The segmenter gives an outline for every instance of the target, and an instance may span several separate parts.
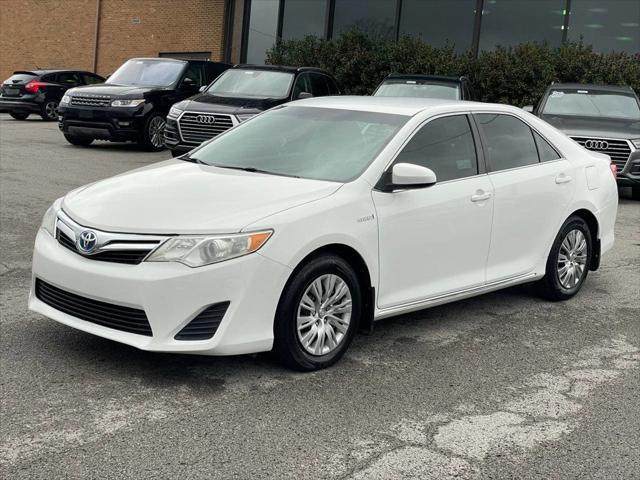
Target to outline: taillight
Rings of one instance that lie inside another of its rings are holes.
[[[42,87],[46,86],[46,83],[34,80],[32,80],[25,85],[25,90],[30,93],[34,94],[38,92],[40,87]]]
[[[617,173],[618,169],[617,170],[617,165],[613,163],[610,164],[610,169],[615,179],[617,177]]]

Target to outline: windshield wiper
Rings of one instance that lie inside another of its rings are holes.
[[[227,169],[231,169],[244,171],[254,173],[260,173],[272,175],[283,176],[295,178],[300,178],[299,176],[290,174],[286,174],[277,172],[273,172],[256,168],[257,167],[246,167],[223,165],[213,164],[210,166]]]
[[[204,164],[198,158],[190,156],[188,153],[186,153],[176,158],[181,160],[199,164]]]

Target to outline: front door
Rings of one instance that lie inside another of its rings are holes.
[[[479,166],[476,144],[467,115],[450,115],[431,120],[419,129],[399,154],[393,163],[411,163],[431,168],[437,175],[437,184],[427,188],[389,192],[373,191],[373,199],[378,217],[380,274],[378,298],[378,307],[382,309],[422,300],[465,289],[483,285],[485,281],[485,269],[491,233],[493,194],[491,182]]]

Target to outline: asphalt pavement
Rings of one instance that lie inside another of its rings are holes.
[[[168,152],[148,154],[130,146],[99,142],[88,148],[69,146],[55,125],[36,119],[20,122],[0,114],[0,289],[1,311],[0,348],[0,477],[10,479],[100,478],[271,479],[512,479],[639,479],[640,473],[640,204],[622,190],[614,250],[605,256],[600,271],[591,272],[580,294],[566,303],[552,303],[539,299],[531,287],[523,286],[379,322],[371,335],[358,336],[342,361],[328,370],[303,375],[285,370],[268,354],[232,357],[203,357],[143,352],[66,327],[27,310],[32,244],[42,216],[52,201],[75,187],[171,157]]]

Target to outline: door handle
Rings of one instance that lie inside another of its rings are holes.
[[[572,178],[569,176],[563,173],[562,173],[555,178],[555,183],[558,184],[564,184],[568,183],[572,181]]]
[[[471,196],[471,201],[474,202],[479,202],[487,200],[491,198],[492,194],[491,192],[479,192]]]

